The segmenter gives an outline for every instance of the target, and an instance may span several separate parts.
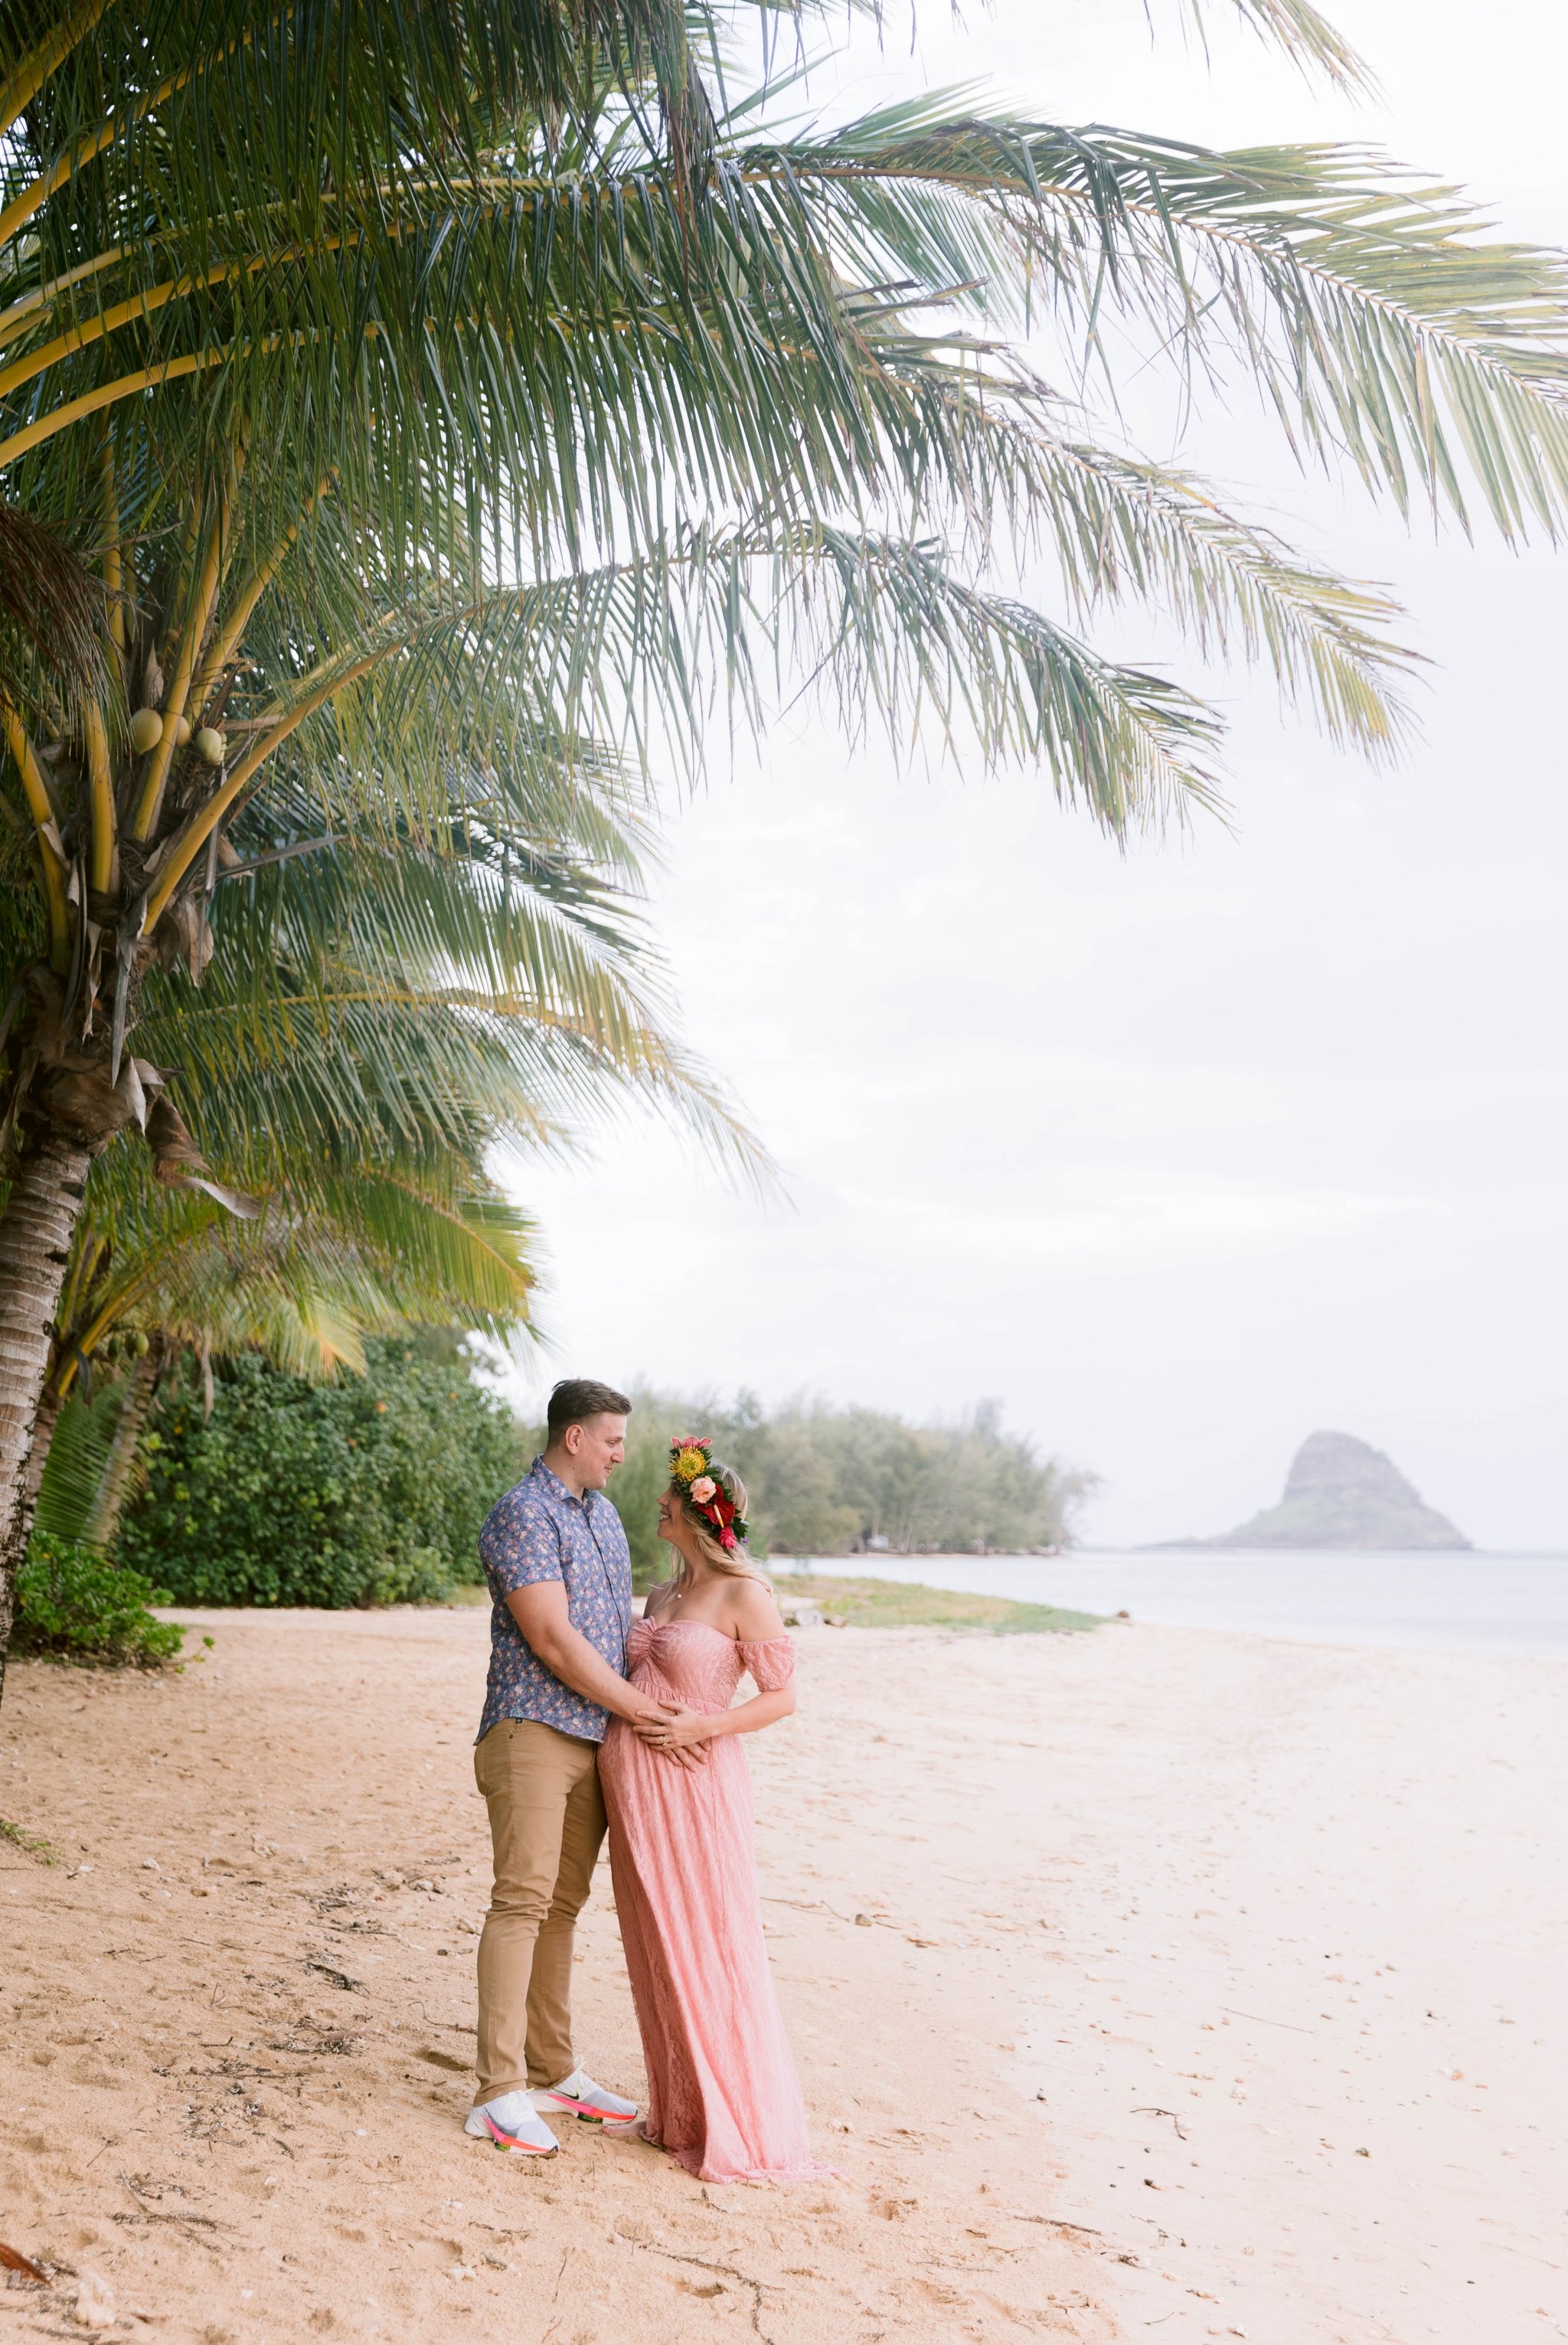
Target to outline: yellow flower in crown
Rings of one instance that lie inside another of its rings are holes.
[[[707,1472],[708,1461],[703,1450],[694,1446],[687,1446],[677,1451],[672,1460],[672,1477],[688,1484]]]

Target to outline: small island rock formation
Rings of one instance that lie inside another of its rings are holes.
[[[1319,1430],[1308,1436],[1291,1465],[1281,1502],[1227,1534],[1186,1543],[1212,1548],[1296,1548],[1418,1550],[1469,1550],[1472,1545],[1444,1518],[1428,1506],[1387,1457],[1361,1440],[1339,1431]]]

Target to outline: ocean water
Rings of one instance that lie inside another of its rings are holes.
[[[1125,1609],[1137,1620],[1330,1642],[1518,1654],[1568,1660],[1568,1555],[1485,1553],[1413,1555],[1352,1551],[1232,1550],[1218,1554],[1077,1551],[1056,1558],[1024,1556],[822,1558],[820,1569],[1049,1603],[1105,1615]]]

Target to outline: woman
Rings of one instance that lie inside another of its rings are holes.
[[[627,1654],[632,1684],[667,1708],[668,1723],[640,1728],[613,1720],[600,1756],[616,1899],[650,2087],[643,2136],[704,2180],[791,2180],[830,2172],[809,2157],[803,2099],[769,1970],[755,1873],[749,1773],[737,1739],[793,1711],[793,1650],[767,1584],[744,1555],[746,1489],[731,1470],[712,1461],[710,1442],[695,1438],[671,1444],[671,1482],[660,1503],[659,1537],[675,1550],[676,1576],[649,1595],[644,1619],[633,1623]],[[671,1763],[671,1754],[707,1743],[706,1764]],[[744,1673],[760,1689],[752,1700],[729,1707]]]

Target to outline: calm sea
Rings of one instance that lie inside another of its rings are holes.
[[[1137,1620],[1327,1641],[1520,1654],[1568,1660],[1568,1556],[1492,1553],[1406,1557],[1383,1552],[1233,1551],[1222,1555],[1078,1552],[1055,1559],[1024,1556],[830,1558],[820,1568],[1047,1603],[1103,1614],[1125,1609]]]

